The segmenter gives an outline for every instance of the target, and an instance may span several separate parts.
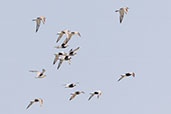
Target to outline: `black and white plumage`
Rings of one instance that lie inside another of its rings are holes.
[[[102,92],[101,90],[98,90],[90,93],[90,97],[87,99],[89,100],[95,95],[97,95],[97,99],[98,98],[101,96]]]
[[[33,103],[37,102],[40,102],[40,106],[42,106],[43,102],[43,99],[39,98],[35,98],[37,99],[31,100],[29,104],[26,108],[27,110]]]
[[[57,61],[58,59],[59,61],[59,57],[62,56],[66,56],[68,54],[62,51],[60,52],[59,52],[55,54],[54,53],[55,57],[53,62],[53,66]]]
[[[47,75],[44,75],[44,74],[46,70],[44,69],[43,68],[41,72],[39,71],[34,70],[30,70],[29,72],[33,72],[37,74],[38,75],[34,78],[43,78]]]
[[[78,82],[74,83],[65,84],[65,88],[73,88],[78,84],[80,83]]]
[[[58,70],[63,62],[64,61],[68,61],[69,64],[71,64],[71,57],[67,55],[65,56],[61,56],[59,59],[59,63],[57,68]]]
[[[68,54],[69,56],[73,56],[77,54],[75,52],[81,48],[79,47],[75,48],[77,49],[70,49],[69,53]]]
[[[80,94],[83,93],[84,95],[84,91],[77,91],[70,94],[72,95],[69,100],[71,101],[75,96]]]
[[[128,72],[126,73],[121,75],[121,76],[118,81],[119,81],[124,78],[127,77],[131,76],[135,77],[135,73],[133,72]]]

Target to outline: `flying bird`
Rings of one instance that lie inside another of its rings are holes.
[[[79,47],[75,49],[71,49],[69,52],[69,56],[73,56],[76,55],[75,51],[79,50],[80,47]]]
[[[76,34],[80,37],[81,37],[81,34],[78,32],[68,32],[66,39],[64,40],[64,44],[67,44],[69,40],[70,40],[72,36]]]
[[[119,12],[120,16],[120,23],[122,23],[124,15],[125,14],[127,14],[129,8],[127,7],[123,7],[125,8],[120,8],[120,9],[115,11],[115,12]]]
[[[98,91],[91,92],[90,94],[91,94],[89,98],[87,99],[89,100],[95,95],[97,95],[97,99],[98,98],[101,96],[102,92],[103,91],[98,90]]]
[[[127,77],[131,76],[135,77],[135,73],[133,72],[128,72],[126,73],[121,75],[120,79],[117,81],[119,81],[125,77]]]
[[[39,98],[35,98],[37,99],[31,100],[29,104],[26,108],[27,110],[33,103],[37,102],[40,102],[40,106],[42,106],[43,102],[43,99]]]
[[[64,34],[66,34],[66,36],[68,36],[69,30],[63,30],[57,33],[57,35],[59,35],[57,39],[56,43],[61,39]]]
[[[68,61],[70,65],[71,63],[71,57],[67,55],[66,56],[62,56],[58,59],[61,61],[59,61],[57,69],[59,69],[63,61]]]
[[[59,52],[53,55],[55,55],[55,58],[53,62],[53,65],[56,63],[59,58],[59,57],[64,55],[65,56],[68,54],[66,53],[62,51],[63,52]]]
[[[84,95],[84,92],[82,91],[77,91],[73,93],[70,94],[72,95],[69,100],[71,101],[75,96],[80,94],[83,93]]]
[[[32,21],[36,21],[36,32],[38,32],[41,22],[41,20],[44,25],[45,23],[45,19],[47,19],[43,16],[39,16],[41,17],[37,17],[37,18],[32,20]]]
[[[80,83],[78,82],[74,83],[65,84],[65,88],[73,88],[78,84]]]
[[[42,69],[41,73],[40,71],[32,70],[28,71],[30,72],[34,72],[38,75],[34,78],[43,78],[47,75],[44,75],[44,72],[47,70],[43,69]]]

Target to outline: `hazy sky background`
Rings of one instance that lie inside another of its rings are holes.
[[[38,0],[2,0],[0,3],[0,12],[1,16],[0,27],[1,31],[0,38],[0,47],[1,57],[0,61],[1,71],[0,88],[1,92],[0,105],[0,113],[5,114],[75,114],[106,114],[167,114],[171,114],[171,77],[170,73],[171,61],[171,29],[170,0],[83,0],[50,0],[46,1]],[[72,31],[79,31],[83,37],[74,36],[69,43],[69,47],[64,51],[68,51],[72,48],[80,47],[76,56],[72,57],[72,62],[70,66],[67,62],[64,62],[59,70],[56,70],[57,65],[52,65],[54,54],[61,50],[53,48],[62,42],[64,38],[57,44],[55,43],[57,38],[56,33],[64,29],[68,29]],[[47,19],[45,25],[41,24],[39,31],[35,34],[35,23],[31,20],[39,16],[45,16]],[[115,10],[126,6],[130,8],[128,14],[124,17],[122,25],[119,22],[119,14]],[[40,79],[35,79],[35,74],[27,71],[32,70],[40,70],[46,68],[47,77]],[[89,93],[100,88],[103,92],[99,99],[93,98],[88,102]],[[39,107],[39,103],[35,103],[27,110],[25,109],[31,100],[38,97],[44,99],[43,107]],[[129,77],[117,82],[121,74],[127,72],[136,72],[136,78]],[[87,94],[81,94],[71,101],[69,101],[70,93],[78,90],[83,90]],[[73,89],[66,89],[61,85],[69,82],[80,82],[80,84]]]

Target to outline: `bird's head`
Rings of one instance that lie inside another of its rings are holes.
[[[132,76],[135,77],[135,73],[133,72],[132,71]]]

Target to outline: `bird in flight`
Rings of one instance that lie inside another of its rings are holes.
[[[37,17],[37,18],[32,20],[32,21],[36,21],[36,32],[38,32],[41,22],[41,20],[44,25],[45,23],[45,19],[47,19],[43,16],[39,16],[41,17]]]
[[[66,34],[67,37],[69,33],[69,30],[65,29],[67,30],[63,30],[57,33],[57,35],[59,35],[57,39],[56,43],[61,39],[64,34]]]
[[[78,82],[74,83],[71,83],[63,85],[66,87],[64,88],[73,88],[78,84],[80,83]]]
[[[69,54],[69,56],[73,56],[76,55],[75,51],[79,50],[80,47],[79,47],[75,49],[70,49]]]
[[[135,77],[135,73],[133,72],[128,72],[126,73],[121,75],[121,76],[118,81],[119,81],[124,78],[127,77],[131,76]]]
[[[53,65],[56,63],[60,56],[66,56],[68,54],[62,51],[60,52],[59,52],[53,55],[55,55],[55,58],[53,62]]]
[[[30,70],[29,72],[33,72],[37,74],[38,75],[34,78],[43,78],[47,75],[44,75],[44,74],[46,70],[44,69],[43,68],[41,72],[39,71],[34,70]]]
[[[70,65],[71,63],[71,57],[67,55],[65,56],[61,56],[59,59],[59,61],[57,69],[59,69],[63,61],[68,61]]]
[[[129,8],[127,7],[122,7],[124,8],[120,8],[120,9],[115,11],[115,12],[119,12],[120,16],[120,23],[122,23],[124,15],[125,14],[127,14]]]
[[[26,108],[27,110],[33,103],[37,102],[40,102],[40,106],[42,106],[43,102],[43,99],[39,98],[35,98],[37,99],[31,100],[29,104]]]
[[[77,91],[70,94],[72,95],[69,100],[71,101],[75,96],[80,94],[83,93],[84,95],[84,92],[82,91]]]
[[[71,32],[69,31],[65,40],[64,41],[65,44],[67,44],[69,40],[70,40],[72,36],[76,34],[80,37],[81,37],[81,34],[80,33],[76,31],[77,32]]]
[[[97,95],[97,99],[98,98],[101,96],[102,92],[101,90],[99,90],[89,93],[91,94],[89,98],[87,99],[89,100],[95,95]]]

